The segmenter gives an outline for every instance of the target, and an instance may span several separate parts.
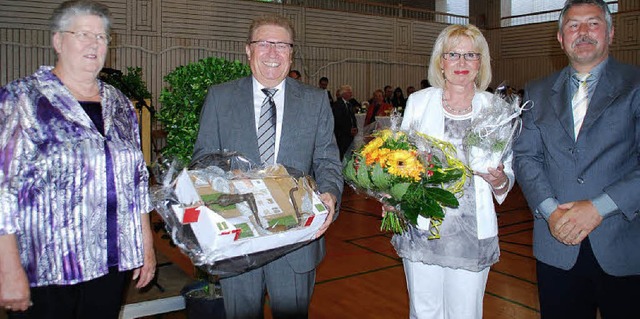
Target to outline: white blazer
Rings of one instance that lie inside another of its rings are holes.
[[[443,91],[441,88],[430,87],[413,93],[409,96],[401,127],[402,130],[414,129],[420,132],[440,139],[444,139],[444,111],[441,104]],[[509,180],[508,187],[508,191],[501,195],[496,196],[492,191],[492,186],[479,176],[473,175],[475,188],[476,211],[478,239],[483,239],[497,236],[498,232],[497,221],[493,199],[494,195],[496,200],[500,205],[503,202],[514,183],[514,174],[512,168],[512,152],[509,152],[505,158],[504,165],[504,171]],[[481,109],[489,104],[493,95],[487,92],[476,92],[472,101],[473,113],[472,117],[476,116]]]

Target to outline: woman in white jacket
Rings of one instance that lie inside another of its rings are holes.
[[[457,209],[446,208],[445,217],[440,229],[441,239],[428,240],[429,233],[423,225],[429,225],[421,216],[417,227],[412,227],[402,235],[394,235],[392,242],[403,261],[410,300],[410,318],[481,318],[483,297],[490,266],[498,261],[499,256],[497,219],[493,203],[493,197],[501,204],[514,182],[511,166],[512,156],[508,153],[504,162],[497,167],[488,169],[488,174],[476,174],[465,183],[463,195],[459,199],[460,205]],[[491,80],[490,56],[487,43],[481,32],[473,25],[452,25],[442,31],[435,43],[428,72],[428,78],[433,87],[417,91],[409,97],[401,129],[412,129],[451,142],[458,150],[457,157],[465,163],[469,162],[462,146],[462,139],[474,116],[491,101],[491,94],[484,92]]]

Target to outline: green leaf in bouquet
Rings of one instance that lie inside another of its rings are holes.
[[[390,189],[390,194],[394,199],[398,199],[399,200],[403,198],[411,185],[411,183],[399,183],[395,185]]]
[[[427,182],[431,184],[435,184],[444,183],[460,179],[463,174],[463,171],[457,168],[449,168],[441,170],[434,170],[433,175],[428,178]]]
[[[356,181],[358,185],[359,186],[366,189],[370,189],[374,186],[369,177],[368,169],[367,171],[366,167],[362,166],[357,170],[356,175]]]
[[[381,190],[385,190],[389,188],[391,184],[389,176],[384,170],[379,163],[377,163],[373,166],[371,174],[371,179],[373,183],[377,188]]]
[[[480,145],[481,141],[482,140],[478,134],[472,131],[471,131],[469,132],[468,132],[464,139],[464,143],[469,146],[476,146]]]
[[[506,141],[502,140],[496,140],[491,146],[491,151],[496,152],[501,152],[505,149],[506,145]]]
[[[455,208],[459,207],[459,202],[453,193],[447,190],[439,188],[430,187],[426,189],[426,194],[428,197],[433,199],[441,205],[443,206]]]
[[[355,182],[357,181],[356,176],[355,161],[355,157],[354,155],[347,163],[343,171],[344,176],[347,181]]]
[[[426,198],[421,206],[421,208],[418,213],[422,216],[426,218],[444,218],[444,213],[443,209],[437,201],[431,198]],[[417,216],[416,218],[416,223],[417,221]]]

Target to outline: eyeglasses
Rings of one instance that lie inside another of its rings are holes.
[[[445,60],[453,61],[457,61],[459,60],[462,55],[466,61],[476,61],[480,59],[482,54],[473,52],[461,53],[453,52],[449,52],[447,53],[443,53],[442,56]]]
[[[98,43],[107,45],[111,40],[111,36],[105,33],[101,33],[97,34],[89,31],[60,31],[63,33],[69,33],[73,35],[75,39],[80,42],[87,43],[95,39]]]
[[[276,51],[280,53],[284,53],[289,51],[293,46],[293,44],[292,43],[282,42],[275,42],[263,40],[261,41],[252,41],[248,43],[253,44],[255,44],[257,49],[261,51],[267,51],[275,47]]]

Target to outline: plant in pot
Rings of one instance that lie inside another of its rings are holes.
[[[162,155],[165,159],[176,160],[186,165],[190,162],[199,126],[199,117],[208,89],[212,85],[219,84],[250,75],[251,71],[249,66],[238,61],[229,61],[222,58],[210,57],[177,68],[164,77],[167,86],[162,90],[159,100],[162,106],[157,114],[157,118],[162,125],[166,135],[166,145],[162,150]],[[197,269],[196,276],[200,279],[196,283],[186,286],[181,293],[185,298],[188,318],[209,318],[224,317],[224,308],[219,285],[215,276],[210,276],[205,271]]]
[[[126,73],[116,69],[107,68],[103,68],[99,74],[99,78],[103,81],[113,86],[121,91],[124,95],[137,102],[136,104],[136,108],[140,108],[143,106],[137,104],[142,103],[152,97],[150,92],[148,90],[145,82],[142,77],[142,68],[138,67],[136,68],[132,67],[128,67]]]
[[[164,77],[164,81],[169,85],[162,90],[159,100],[162,106],[156,117],[162,124],[167,135],[166,144],[162,151],[163,156],[181,161],[188,164],[191,158],[199,126],[199,115],[206,96],[208,87],[250,75],[251,72],[249,66],[238,61],[229,61],[223,58],[211,57],[179,67]]]

